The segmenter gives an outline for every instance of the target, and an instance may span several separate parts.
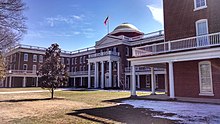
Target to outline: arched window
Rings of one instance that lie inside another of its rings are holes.
[[[200,94],[198,95],[201,95],[214,96],[213,91],[212,76],[211,62],[207,61],[201,61],[203,62],[199,62],[199,72],[200,88]]]

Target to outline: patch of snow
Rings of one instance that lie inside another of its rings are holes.
[[[158,112],[162,112],[162,114],[157,115],[153,115],[153,117],[164,118],[172,120],[178,120],[182,123],[193,123],[208,124],[206,123],[219,124],[220,122],[220,105],[205,104],[193,103],[173,102],[161,101],[141,100],[126,100],[122,102],[126,104],[128,104],[134,106],[134,108],[144,108],[148,109],[152,111]]]

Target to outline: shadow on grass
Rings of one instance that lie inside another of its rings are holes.
[[[146,109],[137,108],[133,108],[132,106],[124,104],[119,104],[121,105],[112,106],[108,107],[96,108],[87,109],[75,110],[73,112],[69,113],[67,113],[67,115],[79,117],[81,118],[95,122],[102,123],[114,123],[118,122],[123,123],[134,124],[139,123],[137,124],[155,123],[159,123],[168,124],[173,123],[172,121],[165,119],[155,118],[150,115],[157,114],[156,112],[152,112]],[[113,121],[115,122],[112,122]]]
[[[40,101],[53,100],[62,100],[65,98],[53,98],[55,99],[47,98],[41,98],[37,99],[22,99],[8,100],[4,100],[0,101],[1,102],[27,102]]]

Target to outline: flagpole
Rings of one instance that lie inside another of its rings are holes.
[[[110,22],[109,24],[110,20],[109,15],[108,17],[108,21],[107,30],[108,35],[109,33],[109,26]]]

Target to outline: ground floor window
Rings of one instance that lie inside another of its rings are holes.
[[[205,95],[212,96],[214,95],[213,92],[212,78],[211,63],[212,62],[206,61],[202,61],[204,62],[200,62],[199,65],[199,70],[200,86],[200,94],[198,95]]]

